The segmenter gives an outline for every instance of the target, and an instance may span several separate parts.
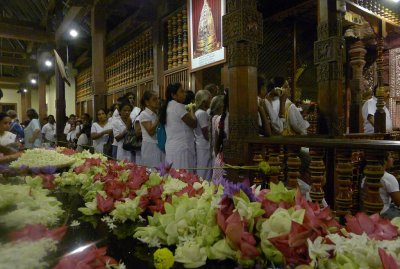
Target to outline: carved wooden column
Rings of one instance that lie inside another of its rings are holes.
[[[106,107],[106,93],[105,70],[105,47],[106,25],[106,11],[104,6],[98,4],[93,6],[91,12],[91,21],[92,43],[92,84],[93,110],[89,112],[92,116],[96,115],[98,109]]]
[[[268,157],[267,159],[269,164],[272,169],[273,167],[271,174],[268,175],[269,180],[268,181],[276,184],[280,181],[284,181],[284,155],[282,146],[278,145],[268,145]]]
[[[246,146],[243,139],[257,136],[258,128],[257,115],[257,74],[258,52],[258,45],[262,43],[262,15],[257,10],[256,0],[227,0],[227,14],[223,16],[223,44],[227,49],[227,57],[229,73],[229,138],[224,147],[224,155],[227,163],[241,165],[248,161],[246,157]],[[232,173],[235,171],[227,171],[231,173],[228,178],[232,180],[237,180],[239,176]]]
[[[378,88],[376,92],[377,102],[376,106],[377,108],[374,117],[374,133],[386,133],[386,114],[383,108],[384,106],[384,90],[385,92],[384,83],[384,65],[383,67],[384,59],[383,50],[384,42],[383,38],[378,38],[377,45],[377,62],[378,84]]]
[[[360,204],[360,191],[362,176],[362,171],[360,171],[360,162],[362,155],[363,157],[363,152],[359,150],[356,150],[352,152],[352,164],[353,168],[352,189],[353,190],[352,195],[352,206],[351,210],[353,215],[355,214],[361,209]]]
[[[314,62],[317,68],[318,96],[318,102],[320,110],[320,116],[322,120],[318,121],[327,125],[325,126],[320,125],[318,133],[322,134],[339,135],[343,133],[345,128],[343,97],[343,61],[344,41],[341,32],[341,20],[340,15],[336,10],[336,1],[324,0],[318,0],[318,40],[314,44]]]
[[[350,59],[350,63],[352,70],[352,78],[350,83],[351,89],[351,95],[350,118],[350,133],[359,133],[363,132],[363,119],[361,113],[362,104],[361,101],[361,95],[364,90],[363,69],[366,63],[365,58],[366,52],[367,52],[362,41],[358,41],[351,45],[349,51]]]
[[[336,182],[335,182],[337,193],[335,193],[336,207],[336,211],[338,216],[344,216],[350,214],[352,206],[352,199],[353,201],[352,192],[353,168],[352,159],[352,153],[350,149],[338,149],[336,153],[336,158],[337,162],[336,167]]]
[[[298,146],[287,146],[287,163],[286,161],[287,167],[287,187],[294,189],[298,187],[298,183],[297,179],[300,178],[300,171],[301,161],[299,157],[300,147]]]
[[[324,150],[319,148],[310,148],[309,152],[311,160],[309,170],[310,170],[311,184],[310,196],[313,202],[318,202],[321,206],[321,203],[325,195],[323,188],[326,180],[325,169],[325,165],[323,160],[324,154]]]
[[[367,165],[364,170],[364,173],[366,177],[364,185],[362,198],[363,200],[363,208],[365,212],[369,214],[379,213],[383,206],[383,204],[379,194],[379,189],[381,186],[380,180],[382,177],[384,172],[383,167],[379,162],[379,160],[383,160],[383,152],[371,151],[365,150],[365,157],[367,161]]]

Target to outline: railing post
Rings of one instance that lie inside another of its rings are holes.
[[[325,185],[325,177],[326,179],[325,170],[325,165],[323,161],[324,154],[324,150],[320,148],[310,148],[310,153],[311,161],[310,165],[311,183],[310,198],[311,196],[312,201],[321,204],[325,194],[323,188],[324,183]]]
[[[300,178],[300,171],[301,161],[299,157],[300,146],[287,146],[287,187],[292,188],[294,189],[298,187],[298,183],[297,179]]]
[[[351,160],[352,153],[350,149],[340,149],[336,151],[336,162],[337,160],[336,169],[335,186],[337,186],[337,193],[335,197],[336,203],[336,212],[338,216],[343,216],[351,213],[352,206],[352,188],[353,170],[353,166]]]
[[[364,185],[362,198],[363,200],[363,211],[369,214],[379,213],[383,206],[383,204],[379,194],[379,189],[381,186],[380,180],[382,177],[384,172],[383,167],[379,162],[380,159],[383,160],[383,154],[377,151],[369,150],[365,150],[365,157],[367,161],[367,164],[364,170],[364,173],[366,177]]]

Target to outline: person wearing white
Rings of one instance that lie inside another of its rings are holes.
[[[384,218],[392,219],[395,217],[400,217],[400,196],[399,183],[395,177],[391,174],[386,171],[393,166],[393,158],[389,152],[385,152],[383,167],[385,171],[381,179],[380,182],[382,185],[379,189],[379,193],[381,198],[384,205],[380,213]]]
[[[99,109],[97,112],[97,122],[94,122],[91,127],[91,137],[93,142],[94,151],[99,153],[103,153],[103,148],[104,146],[107,142],[109,138],[109,135],[112,134],[112,125],[108,123],[107,116],[104,110],[105,109]]]
[[[27,116],[30,120],[29,124],[28,125],[24,130],[25,142],[25,148],[29,149],[33,148],[37,148],[41,146],[42,141],[41,140],[41,129],[39,121],[37,112],[33,109],[28,109],[27,112]]]
[[[373,96],[363,104],[362,109],[362,115],[364,123],[364,133],[374,133],[374,127],[373,129],[374,121],[374,115],[376,111],[377,97]],[[385,112],[386,116],[386,132],[391,132],[393,129],[391,116],[386,104],[385,104],[383,108]],[[387,100],[389,96],[389,91],[386,87],[386,89],[384,93],[384,99]],[[376,87],[375,85],[374,92],[374,96],[376,93],[377,85]]]
[[[188,111],[185,108],[184,102],[186,93],[181,84],[179,83],[175,83],[168,85],[166,92],[166,103],[161,112],[160,123],[165,124],[166,136],[167,134],[166,147],[166,163],[172,163],[172,167],[177,169],[186,168],[193,168],[196,164],[196,159],[194,137],[193,130],[197,125],[197,121],[194,114],[193,107]]]
[[[68,131],[67,137],[67,141],[70,142],[75,142],[73,141],[77,139],[79,132],[80,134],[78,127],[77,128],[76,123],[71,123],[70,126],[69,133]]]
[[[209,140],[209,130],[210,126],[209,115],[207,111],[210,106],[211,98],[212,97],[210,92],[206,90],[201,90],[196,93],[195,100],[197,110],[196,110],[195,114],[197,121],[197,125],[194,130],[196,150],[196,162],[197,167],[202,168],[210,168],[209,170],[201,169],[197,170],[197,174],[201,177],[206,180],[212,180],[212,169],[211,171],[212,163],[211,152]]]
[[[48,123],[43,126],[41,132],[43,136],[45,142],[55,143],[56,141],[56,127],[55,120],[53,115],[49,115],[48,118]]]
[[[113,112],[112,116],[108,121],[112,128],[114,122],[120,119],[120,115],[118,109],[119,108],[115,108],[115,110]],[[112,146],[112,156],[115,160],[117,156],[118,143],[114,136]]]
[[[141,103],[145,110],[143,110],[137,118],[137,121],[139,121],[142,134],[141,160],[141,164],[151,168],[157,167],[161,163],[165,161],[165,154],[159,148],[157,144],[156,129],[159,122],[159,118],[155,112],[159,109],[159,102],[158,97],[156,93],[152,91],[145,91],[141,100]]]
[[[121,105],[121,111],[120,118],[115,118],[115,120],[113,120],[113,135],[117,142],[117,157],[116,155],[117,160],[123,160],[132,161],[133,157],[131,152],[123,149],[123,144],[125,135],[127,134],[128,130],[131,126],[132,123],[130,119],[130,115],[132,108],[132,106],[128,103],[126,103]]]
[[[18,158],[21,154],[21,152],[16,152],[20,149],[21,145],[16,141],[16,135],[8,131],[10,128],[11,119],[6,113],[2,112],[0,112],[0,163],[6,163],[14,160]]]
[[[71,127],[71,123],[74,123],[76,120],[76,116],[73,114],[72,113],[68,119],[68,122],[66,124],[64,128],[64,133],[67,137],[67,135],[69,132]]]

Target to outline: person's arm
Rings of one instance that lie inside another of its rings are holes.
[[[293,104],[291,104],[289,110],[289,123],[293,130],[298,134],[304,135],[307,134],[307,128],[311,125],[307,122],[309,121],[304,120],[301,114],[298,110],[296,106]]]
[[[19,158],[22,154],[22,152],[17,152],[9,155],[5,155],[0,157],[0,163],[7,163],[15,160]]]
[[[139,138],[143,137],[142,136],[142,133],[140,123],[137,119],[134,124],[135,136]]]
[[[159,122],[158,118],[154,124],[153,125],[152,121],[145,121],[141,122],[141,123],[143,127],[147,132],[150,136],[154,136],[156,133],[156,129]]]
[[[184,123],[188,126],[193,129],[197,127],[197,120],[195,116],[193,108],[192,107],[188,113],[187,113],[181,118]]]
[[[270,119],[271,123],[271,133],[273,130],[275,134],[281,134],[283,131],[283,122],[282,118],[280,118],[273,108],[271,103],[270,103],[267,99],[265,103],[266,111]]]
[[[395,192],[389,193],[390,197],[391,197],[392,201],[396,206],[400,207],[400,191]]]
[[[114,138],[115,138],[117,142],[121,141],[124,138],[128,131],[128,130],[125,126],[122,130],[122,126],[116,126],[116,128],[113,127]],[[121,124],[117,122],[115,124],[117,125]],[[128,128],[131,126],[127,126]]]
[[[32,134],[32,136],[30,140],[31,141],[27,141],[30,143],[34,143],[37,138],[39,138],[41,132],[40,127],[37,120],[33,123],[35,124],[35,128]]]
[[[265,136],[269,137],[272,134],[270,120],[264,107],[263,107],[261,102],[264,102],[261,100],[258,104],[258,111],[260,115],[262,124],[262,128],[263,128]]]

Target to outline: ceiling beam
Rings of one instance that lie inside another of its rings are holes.
[[[309,11],[311,7],[315,6],[317,1],[313,0],[308,0],[304,2],[277,13],[269,17],[265,18],[265,20],[270,21],[281,21],[289,17],[294,17],[301,13]]]
[[[0,79],[0,84],[15,85],[19,85],[19,84],[24,82],[25,80],[23,78],[19,77],[9,77],[1,76]]]
[[[82,13],[86,10],[82,7],[74,6],[72,6],[64,17],[63,21],[62,22],[56,31],[55,38],[56,42],[62,39],[62,38],[66,31],[68,31],[71,25],[76,18],[82,15]]]
[[[0,83],[0,88],[3,89],[18,89],[20,88],[19,85],[15,85],[5,84]]]
[[[26,57],[26,52],[22,50],[14,49],[10,49],[0,48],[0,53],[15,54],[22,55],[22,57]]]
[[[11,66],[15,66],[29,68],[34,67],[32,66],[36,65],[36,61],[28,59],[15,58],[11,57],[0,56],[0,65]]]
[[[91,58],[90,57],[89,50],[87,50],[81,54],[76,60],[74,65],[76,68],[90,61]]]
[[[39,30],[36,28],[31,26],[27,26],[17,25],[10,22],[0,22],[0,37],[5,38],[22,40],[29,41],[33,41],[41,43],[54,42],[54,34],[45,32],[44,30]]]

